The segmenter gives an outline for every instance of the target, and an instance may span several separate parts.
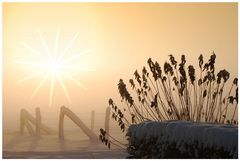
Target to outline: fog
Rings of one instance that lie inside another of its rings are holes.
[[[213,51],[217,54],[216,65],[216,70],[225,69],[231,73],[231,78],[229,84],[237,74],[238,57],[237,28],[237,3],[184,3],[180,4],[172,3],[56,3],[3,3],[3,132],[19,131],[20,109],[25,108],[34,115],[36,107],[40,107],[43,122],[57,131],[60,107],[64,105],[76,113],[83,122],[90,127],[90,114],[93,109],[96,113],[96,121],[95,130],[98,134],[98,129],[104,125],[105,109],[108,105],[108,99],[113,98],[120,106],[121,104],[117,88],[118,79],[122,78],[126,83],[131,78],[133,78],[133,74],[136,69],[141,70],[143,66],[147,66],[147,59],[150,57],[159,62],[161,66],[168,59],[168,55],[172,54],[180,61],[180,54],[185,54],[188,62],[197,66],[199,54],[203,54],[206,62]],[[84,63],[89,67],[95,69],[95,71],[82,71],[79,73],[74,73],[74,77],[84,85],[87,89],[82,89],[69,80],[65,79],[63,80],[72,102],[69,103],[59,83],[56,83],[53,93],[53,102],[50,108],[49,103],[50,79],[45,82],[33,99],[30,99],[31,95],[43,78],[43,74],[21,83],[15,83],[19,80],[35,72],[34,68],[13,63],[14,60],[36,60],[32,54],[21,45],[21,42],[26,42],[33,48],[41,52],[43,47],[37,34],[37,29],[41,30],[48,44],[50,49],[54,49],[54,44],[57,26],[60,27],[59,45],[61,51],[71,39],[75,33],[79,32],[79,36],[71,48],[71,53],[77,53],[87,49],[93,49],[92,53],[73,61]],[[72,122],[66,121],[66,131],[78,129]],[[115,123],[111,120],[111,129],[117,128]]]

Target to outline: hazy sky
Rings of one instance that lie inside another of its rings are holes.
[[[101,111],[108,105],[108,98],[112,97],[116,100],[120,100],[117,88],[118,78],[122,78],[127,82],[133,75],[135,69],[141,70],[142,66],[147,65],[147,60],[150,56],[155,60],[159,61],[161,66],[168,58],[168,54],[174,54],[178,60],[181,54],[185,54],[188,62],[197,63],[198,55],[202,53],[207,60],[213,50],[217,56],[216,66],[220,68],[225,68],[230,72],[232,77],[237,77],[238,43],[237,35],[238,31],[237,20],[237,3],[117,3],[3,3],[3,108],[4,128],[8,128],[17,123],[20,108],[26,108],[33,113],[35,107],[39,106],[42,110],[42,114],[46,118],[51,116],[45,114],[50,112],[58,116],[58,109],[63,104],[75,111],[81,116],[92,110]],[[54,51],[54,47],[57,30],[58,25],[60,30],[59,39],[59,51],[63,50],[75,34],[79,32],[79,35],[69,50],[66,57],[74,53],[79,53],[88,49],[92,49],[91,53],[74,60],[73,64],[77,63],[86,65],[87,67],[95,69],[95,71],[81,71],[78,73],[71,73],[74,78],[82,83],[86,88],[85,90],[75,84],[70,80],[63,78],[63,81],[72,101],[71,105],[68,101],[59,82],[56,82],[53,92],[53,102],[52,107],[49,107],[49,100],[51,79],[47,79],[31,101],[30,97],[43,78],[44,74],[38,76],[20,83],[15,83],[19,80],[31,74],[36,73],[36,69],[28,65],[15,64],[14,61],[19,60],[39,62],[40,60],[22,45],[22,41],[45,56],[44,47],[39,36],[37,31],[40,30],[49,48],[50,52]],[[11,119],[14,115],[16,119]]]

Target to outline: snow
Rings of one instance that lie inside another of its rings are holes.
[[[57,134],[47,135],[46,133],[39,138],[35,138],[30,136],[26,133],[23,135],[19,135],[18,132],[7,133],[3,134],[3,158],[36,158],[34,159],[40,158],[44,159],[49,158],[61,158],[92,159],[96,158],[101,159],[99,158],[106,159],[113,159],[120,158],[124,159],[128,156],[127,151],[119,148],[113,145],[112,145],[110,150],[99,140],[96,142],[89,140],[89,138],[79,130],[65,131],[65,141],[60,141]],[[114,131],[111,132],[115,135],[117,133]],[[118,137],[120,140],[121,136]]]
[[[150,139],[154,138],[157,140],[157,144],[163,144],[162,140],[163,141],[168,141],[170,144],[175,142],[178,149],[182,152],[186,152],[185,144],[193,145],[195,140],[199,143],[203,143],[203,147],[206,148],[206,147],[211,148],[218,149],[222,148],[232,156],[237,157],[238,141],[238,127],[230,125],[220,124],[202,123],[198,123],[186,121],[164,121],[162,122],[146,122],[136,125],[132,125],[129,127],[127,135],[129,136],[129,145],[133,145],[140,142],[144,140],[146,142],[150,142]],[[201,144],[198,144],[199,148]]]

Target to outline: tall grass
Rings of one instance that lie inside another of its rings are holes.
[[[111,98],[109,100],[109,104],[112,109],[112,118],[116,121],[123,132],[132,124],[137,124],[142,122],[151,120],[155,121],[172,120],[184,120],[198,122],[223,123],[237,125],[238,123],[235,115],[237,114],[238,94],[238,80],[236,77],[233,81],[230,88],[226,89],[226,84],[230,77],[230,73],[224,69],[216,73],[215,68],[216,55],[214,52],[205,63],[202,55],[199,56],[198,61],[198,66],[188,65],[184,54],[178,64],[173,55],[169,55],[169,60],[161,67],[157,61],[154,62],[150,57],[147,62],[149,68],[143,67],[141,74],[137,69],[134,73],[134,79],[130,79],[129,83],[132,89],[132,95],[127,88],[127,86],[122,79],[119,80],[118,85],[118,90],[122,100],[125,104],[125,106],[118,107]],[[105,134],[103,128],[100,131],[100,138],[102,142],[105,142]]]

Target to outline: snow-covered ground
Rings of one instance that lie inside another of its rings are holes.
[[[39,139],[29,136],[28,134],[20,135],[16,132],[9,133],[7,134],[3,134],[3,158],[80,158],[78,159],[85,158],[126,158],[128,155],[126,151],[112,145],[111,149],[109,149],[105,146],[99,141],[95,142],[91,142],[80,130],[65,132],[65,141],[59,141],[57,134],[49,135],[42,135]]]
[[[146,149],[141,147],[141,144],[151,144],[153,137],[155,141],[155,153],[159,153],[160,157],[164,155],[164,144],[172,145],[170,144],[176,144],[176,147],[180,152],[185,153],[189,151],[186,145],[194,146],[196,149],[202,149],[207,148],[211,149],[222,150],[228,153],[235,158],[237,158],[238,146],[238,127],[229,125],[217,124],[196,123],[184,121],[165,121],[163,122],[146,122],[138,125],[134,125],[130,126],[128,130],[129,142],[130,146],[134,146],[135,152],[141,153],[141,150]],[[196,157],[198,155],[196,151]],[[198,142],[196,145],[196,140]],[[197,145],[198,147],[195,147]]]

